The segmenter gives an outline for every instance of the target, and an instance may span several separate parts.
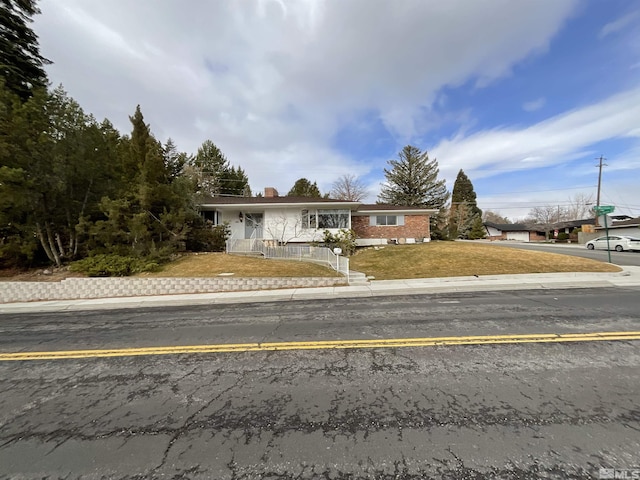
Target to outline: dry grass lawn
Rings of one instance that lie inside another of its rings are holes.
[[[571,256],[464,242],[432,242],[428,244],[388,246],[376,250],[372,248],[360,251],[351,258],[351,269],[365,273],[379,279],[427,278],[479,275],[563,272],[616,272],[622,269],[610,264]],[[213,277],[226,273],[238,277],[340,277],[330,268],[315,264],[295,261],[275,260],[218,253],[187,254],[176,261],[163,266],[162,271],[137,275],[148,277]],[[57,281],[70,276],[81,276],[64,269],[53,269],[52,275],[42,275],[41,270],[25,272],[0,272],[0,281]]]
[[[154,273],[144,273],[137,276],[154,277],[213,277],[225,273],[232,273],[234,277],[336,277],[340,276],[337,272],[321,265],[296,261],[276,260],[220,253],[201,253],[199,254],[190,254],[163,266],[162,270]]]
[[[617,266],[593,260],[571,256],[464,242],[431,242],[427,244],[386,246],[377,250],[370,248],[359,252],[351,258],[350,269],[374,276],[377,280],[389,279],[450,277],[458,276],[563,272],[616,272],[622,270]]]

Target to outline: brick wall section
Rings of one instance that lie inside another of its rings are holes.
[[[326,287],[345,284],[345,279],[340,277],[246,278],[112,278],[71,278],[56,282],[0,282],[0,303],[52,300],[86,299],[160,295],[207,293],[293,288]]]
[[[405,225],[401,226],[370,226],[369,216],[352,216],[352,229],[355,231],[358,238],[372,239],[375,238],[412,238],[421,239],[430,237],[430,223],[428,215],[405,215],[404,219]]]

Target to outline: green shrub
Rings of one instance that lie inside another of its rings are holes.
[[[356,250],[356,235],[354,230],[348,230],[342,229],[334,235],[329,230],[325,230],[324,233],[323,243],[328,247],[332,249],[337,247],[342,249],[342,254],[348,256],[352,255]]]
[[[32,238],[23,238],[17,236],[0,237],[0,269],[11,268],[26,268],[43,262],[43,258],[38,258],[38,254],[40,249],[36,239]],[[48,260],[44,256],[44,261]]]
[[[160,265],[157,260],[149,257],[141,257],[125,256],[114,254],[98,254],[72,263],[70,266],[71,271],[83,273],[91,277],[128,276],[134,274],[144,272],[157,271]]]
[[[478,214],[473,222],[470,230],[468,233],[468,237],[470,240],[483,239],[485,238],[487,234],[481,218]]]
[[[566,242],[569,238],[569,234],[568,234],[564,232],[560,232],[558,235],[556,240],[559,242]]]
[[[225,251],[226,247],[226,241],[231,235],[230,227],[228,223],[214,226],[209,220],[195,226],[188,239],[186,246],[188,250],[195,252],[203,251],[212,252],[216,252]]]

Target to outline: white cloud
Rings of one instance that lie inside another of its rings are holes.
[[[441,171],[446,178],[453,178],[458,169],[463,168],[467,173],[476,170],[475,179],[493,175],[497,172],[516,171],[561,164],[584,156],[591,147],[601,141],[616,138],[637,138],[640,115],[640,87],[611,97],[594,104],[567,112],[526,128],[518,129],[505,128],[479,131],[468,136],[459,135],[453,138],[440,142],[431,152],[439,161]]]
[[[615,34],[620,32],[633,25],[636,21],[640,20],[640,11],[633,11],[615,20],[604,25],[601,29],[599,33],[599,38],[603,38],[609,35]]]
[[[523,110],[530,112],[536,111],[540,109],[546,104],[546,100],[543,96],[539,98],[528,102],[525,102],[522,106]]]
[[[613,172],[633,170],[636,171],[640,171],[640,141],[635,146],[626,151],[607,159],[607,165],[605,169],[606,174]],[[640,198],[638,198],[638,202],[640,205]]]
[[[130,129],[127,118],[139,103],[155,134],[164,141],[170,135],[182,149],[193,152],[207,137],[215,141],[233,162],[245,168],[255,189],[270,184],[286,190],[299,176],[307,176],[328,188],[332,178],[347,171],[367,171],[366,159],[350,159],[329,147],[342,120],[357,111],[376,112],[389,130],[400,138],[409,138],[429,127],[429,109],[444,85],[455,86],[472,80],[484,84],[509,73],[517,62],[544,50],[577,5],[575,0],[539,0],[476,2],[405,0],[401,3],[384,0],[306,1],[260,0],[197,3],[187,7],[171,0],[107,1],[95,0],[42,0],[35,24],[43,54],[56,62],[48,70],[53,84],[62,82],[72,96],[99,118],[107,117],[125,133]]]

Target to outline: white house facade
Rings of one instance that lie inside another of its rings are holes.
[[[274,189],[267,188],[263,197],[210,197],[201,202],[199,207],[203,216],[215,225],[228,224],[231,231],[231,239],[259,239],[280,244],[318,242],[323,240],[325,230],[335,234],[342,230],[355,230],[360,245],[372,245],[390,242],[397,243],[412,243],[429,239],[429,217],[435,210],[416,207],[402,207],[387,205],[364,205],[358,202],[321,198],[293,197],[280,197]]]

